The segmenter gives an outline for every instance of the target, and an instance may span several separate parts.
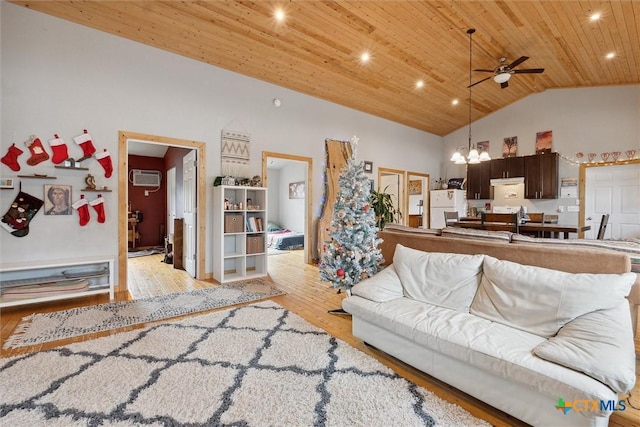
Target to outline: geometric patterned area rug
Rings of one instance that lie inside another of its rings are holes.
[[[333,337],[272,301],[264,301],[248,305],[182,319],[0,361],[0,382],[3,392],[0,408],[0,425],[15,426],[53,425],[58,426],[126,426],[139,425],[162,426],[470,426],[490,426],[456,405],[447,402],[402,378],[373,358]]]
[[[271,284],[270,279],[255,279],[185,292],[145,298],[132,301],[115,302],[48,313],[37,313],[24,317],[4,345],[4,349],[28,346],[67,338],[149,322],[236,304],[270,298],[284,293]]]

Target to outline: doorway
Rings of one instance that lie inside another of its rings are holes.
[[[604,214],[610,215],[604,239],[617,239],[636,238],[640,237],[640,159],[634,159],[623,162],[584,164],[580,164],[580,205],[584,207],[580,212],[580,225],[590,225],[591,229],[584,234],[586,238],[595,239],[597,235],[600,221]]]
[[[311,215],[312,209],[312,184],[311,177],[313,176],[312,169],[313,158],[300,156],[271,152],[262,152],[262,187],[268,187],[268,175],[269,163],[273,161],[290,162],[302,163],[305,170],[306,177],[302,180],[304,183],[304,200],[303,225],[304,237],[304,262],[307,264],[313,264],[313,253],[312,249],[314,247],[313,240]]]
[[[201,142],[137,133],[125,131],[119,131],[118,162],[119,166],[118,181],[118,211],[118,225],[119,229],[118,236],[118,281],[116,291],[121,298],[127,298],[128,287],[127,280],[128,221],[128,140],[192,149],[195,153],[198,160],[195,171],[196,177],[196,203],[194,227],[195,267],[195,278],[205,280],[205,204],[206,197],[205,190],[205,167],[206,163],[205,150],[205,144]]]

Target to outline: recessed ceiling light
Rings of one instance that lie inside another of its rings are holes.
[[[452,105],[458,105],[459,101],[458,99],[454,99],[452,102]]]
[[[424,86],[424,82],[422,80],[418,80],[416,83],[416,88],[422,88]]]
[[[590,21],[594,22],[595,21],[599,20],[601,17],[601,13],[597,12],[594,12],[590,17]]]
[[[277,21],[281,22],[284,20],[285,16],[285,14],[283,10],[281,9],[277,9],[274,15]]]
[[[615,52],[610,52],[606,54],[606,59],[613,59],[615,56]]]
[[[369,53],[367,52],[365,52],[361,54],[360,58],[363,63],[365,63],[369,61],[370,57]]]

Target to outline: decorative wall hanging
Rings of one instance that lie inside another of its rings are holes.
[[[29,194],[20,191],[7,211],[0,220],[0,226],[13,235],[17,237],[25,237],[29,232],[29,225],[32,219],[37,213],[43,205],[43,201]]]
[[[49,144],[51,147],[53,155],[52,160],[53,164],[59,164],[63,162],[69,158],[68,152],[68,148],[65,142],[58,134],[54,134],[54,139],[49,140]]]
[[[14,187],[14,179],[12,178],[0,178],[0,189],[13,189]]]
[[[481,141],[476,143],[476,147],[479,154],[480,154],[483,152],[489,152],[490,142],[488,141]]]
[[[79,162],[88,158],[92,156],[96,151],[96,149],[93,143],[91,136],[85,128],[82,134],[73,138],[75,143],[83,150],[83,156],[77,160]]]
[[[72,185],[44,185],[44,193],[45,197],[44,204],[44,215],[71,215],[72,213],[71,203],[72,197]]]
[[[517,148],[518,140],[517,136],[514,136],[510,137],[506,137],[504,138],[503,149],[503,157],[516,157],[517,155]]]
[[[301,182],[297,182],[289,183],[289,199],[304,199],[305,195],[305,182],[303,181],[299,181]]]
[[[421,195],[422,193],[422,180],[409,180],[408,185],[409,196],[410,195]]]
[[[364,172],[367,173],[372,173],[373,171],[373,162],[369,161],[364,161]]]
[[[15,146],[14,142],[9,148],[6,154],[2,157],[0,161],[9,167],[13,171],[20,171],[20,166],[18,162],[18,158],[24,151]]]
[[[27,161],[28,166],[35,166],[44,161],[49,160],[49,155],[45,150],[40,139],[36,136],[32,135],[29,140],[25,142],[25,144],[31,153],[31,157]]]
[[[221,139],[221,167],[222,175],[233,176],[248,176],[248,172],[250,159],[250,135],[246,133],[235,131],[230,131],[222,130]]]
[[[550,153],[552,148],[552,133],[551,129],[546,131],[538,132],[536,134],[536,138],[535,153],[537,154]]]

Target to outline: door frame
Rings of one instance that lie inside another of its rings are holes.
[[[128,237],[128,214],[127,210],[128,202],[128,150],[127,141],[131,139],[151,143],[188,148],[197,150],[197,183],[198,187],[197,192],[198,202],[196,224],[196,233],[198,253],[197,260],[197,280],[205,280],[205,235],[206,196],[205,192],[206,166],[206,144],[202,142],[125,131],[119,131],[118,136],[118,247],[118,282],[116,288],[118,295],[128,297],[127,267]]]
[[[586,213],[585,205],[586,199],[586,174],[587,168],[613,166],[620,166],[630,164],[636,164],[640,163],[640,158],[622,161],[601,163],[581,163],[579,173],[579,201],[581,208],[579,212],[579,225],[584,226],[586,221],[585,217]],[[577,236],[580,238],[584,238],[584,231]]]
[[[262,186],[267,188],[267,172],[268,166],[267,161],[269,157],[287,160],[293,160],[303,162],[307,164],[307,168],[305,190],[305,202],[306,206],[305,229],[306,242],[304,250],[305,252],[305,258],[304,262],[307,264],[313,264],[313,248],[315,244],[312,232],[312,222],[311,218],[312,208],[312,192],[313,158],[309,157],[300,156],[281,153],[262,151]]]

